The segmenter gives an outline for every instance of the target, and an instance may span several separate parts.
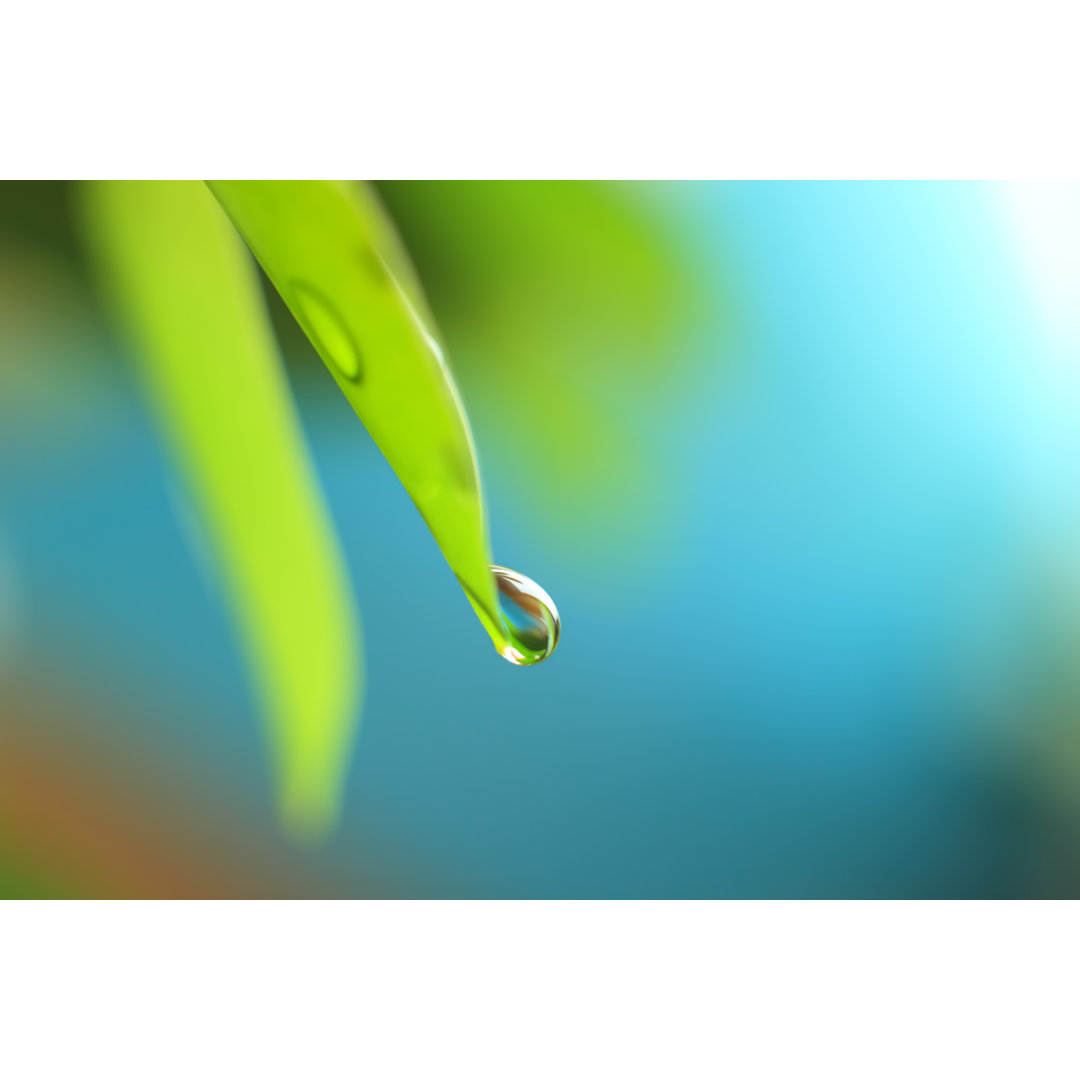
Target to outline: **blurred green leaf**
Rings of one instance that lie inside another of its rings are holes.
[[[297,834],[317,834],[332,824],[339,806],[348,753],[357,720],[363,669],[359,627],[344,561],[310,461],[270,329],[253,265],[225,215],[202,182],[100,182],[88,186],[84,208],[85,228],[121,320],[132,337],[155,410],[209,533],[271,733],[283,821]]]

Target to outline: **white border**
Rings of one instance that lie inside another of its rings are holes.
[[[840,1078],[1075,1077],[1073,974],[1079,961],[1076,904],[984,902],[865,903],[701,902],[455,902],[99,903],[5,904],[1,918],[0,1075],[25,1080],[71,1078],[343,1077],[532,1080],[641,1077]]]
[[[995,3],[941,0],[870,4],[862,0],[625,3],[567,0],[534,3],[306,0],[295,4],[197,0],[178,4],[107,0],[90,4],[65,2],[7,5],[0,79],[4,116],[0,176],[11,178],[87,176],[194,177],[208,175],[418,177],[933,177],[1063,178],[1080,176],[1074,106],[1080,95],[1075,5],[1055,0]]]

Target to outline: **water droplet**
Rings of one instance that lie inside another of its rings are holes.
[[[547,592],[531,579],[513,570],[492,564],[491,569],[498,589],[500,608],[508,643],[500,652],[512,664],[524,666],[536,664],[547,658],[554,650],[559,640],[560,620],[556,606]]]
[[[318,291],[303,281],[293,281],[291,285],[291,293],[302,317],[301,321],[304,329],[313,339],[319,352],[326,358],[330,359],[344,377],[352,381],[359,381],[362,374],[361,354],[342,318],[332,306]]]

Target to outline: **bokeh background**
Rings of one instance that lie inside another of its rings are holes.
[[[379,184],[379,190],[416,263],[445,336],[473,425],[489,504],[495,559],[537,578],[559,603],[564,635],[555,657],[537,669],[514,669],[496,656],[415,509],[280,302],[266,291],[314,460],[346,552],[365,631],[368,689],[341,828],[314,849],[288,842],[277,825],[266,745],[231,621],[125,346],[108,322],[81,246],[70,183],[0,183],[0,894],[39,897],[1056,897],[1080,896],[1080,187],[1054,184]]]

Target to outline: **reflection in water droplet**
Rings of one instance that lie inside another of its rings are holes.
[[[314,288],[302,281],[292,281],[290,291],[296,305],[300,310],[302,326],[314,340],[320,353],[331,361],[344,377],[352,381],[358,381],[362,374],[361,354],[339,313]]]
[[[547,658],[554,650],[559,640],[560,621],[557,609],[550,596],[536,583],[518,572],[493,564],[491,568],[499,593],[500,609],[508,642],[502,651],[503,657],[513,664],[524,666],[536,664]]]

